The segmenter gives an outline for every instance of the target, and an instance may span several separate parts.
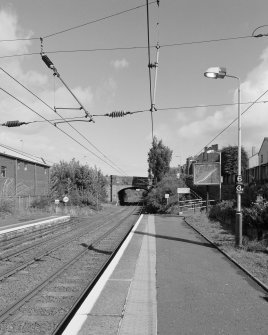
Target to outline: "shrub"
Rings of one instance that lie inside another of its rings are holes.
[[[230,220],[235,219],[235,215],[234,202],[229,200],[225,201],[222,201],[218,203],[212,207],[211,208],[209,212],[209,218],[213,220],[217,220],[226,222],[226,221]]]
[[[0,200],[0,214],[4,214],[4,215],[13,213],[14,209],[14,206],[12,200],[9,200],[4,199]]]
[[[255,230],[256,230],[258,235],[258,239],[261,239],[263,235],[263,231],[268,229],[268,202],[264,202],[266,203],[262,203],[254,204],[252,207],[243,209],[243,225],[246,231]]]
[[[152,213],[164,213],[171,212],[171,207],[175,206],[178,202],[177,187],[185,187],[185,183],[181,179],[177,179],[176,175],[172,174],[168,174],[150,190],[145,198],[145,204],[147,212]],[[165,193],[170,195],[169,199],[167,204],[167,199],[165,199]]]
[[[45,209],[50,206],[51,202],[49,198],[42,198],[40,199],[35,199],[31,204],[31,208],[40,209]]]

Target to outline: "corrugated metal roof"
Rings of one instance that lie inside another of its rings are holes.
[[[9,149],[0,145],[0,155],[2,155],[29,162],[49,167],[49,166],[45,161],[45,159],[43,162],[42,158],[32,157],[32,156],[25,153],[21,153],[17,151]]]

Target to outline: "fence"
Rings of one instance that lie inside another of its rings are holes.
[[[0,197],[0,204],[7,203],[15,210],[27,209],[28,208],[36,201],[45,201],[49,200],[49,197],[47,196],[36,196],[27,195],[23,196],[12,196]]]
[[[208,210],[215,202],[215,200],[208,200],[196,199],[192,199],[190,200],[180,200],[179,203],[180,209],[182,212],[185,211],[200,211],[204,209]]]

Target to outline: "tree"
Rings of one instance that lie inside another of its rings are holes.
[[[222,174],[223,176],[237,174],[238,168],[238,147],[236,146],[227,146],[229,147],[224,147],[221,151],[221,166]],[[241,151],[241,167],[242,173],[246,170],[248,162],[248,156],[246,152],[242,146]]]
[[[172,155],[172,150],[171,150],[167,147],[163,145],[162,140],[158,141],[156,137],[154,137],[151,149],[149,150],[148,157],[148,166],[149,164],[148,172],[149,178],[154,178],[152,179],[158,182],[159,182],[169,170],[169,166],[171,161]]]
[[[87,165],[82,165],[73,158],[70,162],[61,161],[60,163],[52,165],[50,181],[51,183],[51,195],[54,197],[61,198],[67,193],[72,204],[83,205],[89,205],[98,206],[99,202],[104,201],[107,199],[106,188],[107,180],[104,176],[101,171],[96,168],[91,168]]]
[[[170,207],[178,206],[178,198],[177,189],[183,187],[187,186],[182,178],[178,179],[175,173],[169,172],[162,178],[162,180],[153,186],[145,197],[146,210],[151,213],[163,213],[170,209]],[[165,198],[165,194],[169,194],[168,206]]]

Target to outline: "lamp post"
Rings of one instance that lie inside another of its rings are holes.
[[[226,77],[233,78],[237,80],[238,84],[238,168],[237,175],[238,173],[237,180],[242,183],[241,168],[241,122],[240,99],[240,81],[239,77],[232,75],[228,75],[226,71],[226,68],[222,67],[210,67],[204,74],[205,77],[213,79],[222,79]],[[237,199],[236,222],[236,231],[235,238],[236,246],[237,246],[241,247],[242,243],[242,223],[241,200],[241,189],[237,187],[236,193],[237,191]]]

